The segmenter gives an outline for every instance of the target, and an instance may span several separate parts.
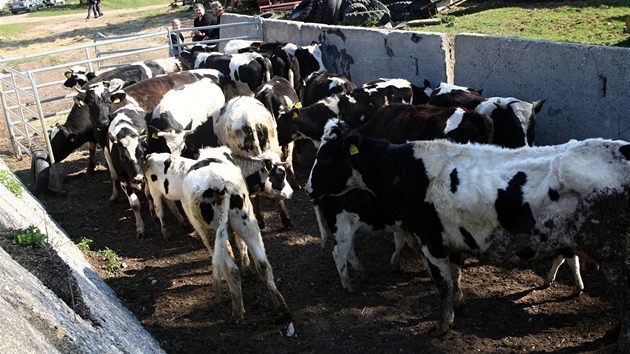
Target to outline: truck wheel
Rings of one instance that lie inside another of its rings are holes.
[[[50,170],[50,165],[48,159],[47,153],[43,151],[37,151],[32,155],[31,166],[31,192],[36,196],[48,192],[49,188]]]
[[[28,13],[33,12],[33,8],[32,5],[30,5],[27,10]]]

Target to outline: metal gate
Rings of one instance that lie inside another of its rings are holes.
[[[143,60],[149,52],[158,57],[167,57],[172,45],[168,39],[171,33],[176,33],[193,30],[186,28],[173,31],[167,28],[162,28],[157,32],[132,35],[109,37],[100,34],[94,35],[94,43],[76,47],[12,58],[0,58],[0,99],[13,151],[20,161],[25,153],[31,157],[38,152],[46,152],[50,169],[50,189],[61,191],[61,185],[49,138],[49,122],[53,118],[67,115],[72,107],[72,98],[76,95],[75,91],[63,91],[62,84],[65,80],[63,72],[74,65],[87,65],[92,72],[94,65],[99,69],[122,65]],[[208,26],[208,28],[215,28],[241,26],[255,26],[255,35],[205,41],[208,43],[216,43],[225,42],[233,39],[262,40],[262,18],[253,18],[251,21],[224,25]],[[44,62],[52,63],[66,61],[69,56],[83,59],[61,64],[26,70],[18,70],[18,66],[37,66]],[[51,79],[53,75],[61,80]],[[194,43],[184,43],[181,45],[190,45]],[[60,109],[61,104],[65,109]]]

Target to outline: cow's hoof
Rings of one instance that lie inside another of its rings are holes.
[[[437,327],[433,327],[429,332],[429,337],[434,338],[439,338],[445,336],[448,332],[441,329]]]
[[[283,219],[282,222],[283,228],[286,230],[290,230],[294,228],[294,224],[289,220],[287,219]]]
[[[236,314],[233,313],[230,319],[230,323],[234,324],[238,324],[244,320],[244,313]]]
[[[293,317],[291,313],[288,309],[279,309],[274,316],[275,322],[275,323],[280,324],[286,324],[293,323]]]

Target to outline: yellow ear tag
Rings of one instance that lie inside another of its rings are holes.
[[[150,136],[154,139],[158,139],[157,133],[155,132]]]
[[[65,74],[66,78],[69,79],[72,77],[72,73],[69,72]]]
[[[294,111],[292,114],[292,119],[297,119],[299,115],[298,114],[298,113]]]
[[[353,144],[351,144],[349,148],[349,151],[351,155],[359,154],[358,153],[358,148]]]
[[[115,98],[117,99],[113,99],[115,100],[111,102],[114,104],[116,104],[120,103],[120,99],[119,98]]]
[[[85,102],[82,100],[80,100],[77,102],[79,107],[81,107],[85,106]]]
[[[293,107],[295,109],[300,109],[302,108],[302,104],[299,100],[298,103],[297,101]]]

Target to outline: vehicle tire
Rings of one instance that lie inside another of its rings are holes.
[[[390,13],[405,13],[410,12],[409,8],[412,3],[412,1],[397,1],[399,2],[392,3],[388,5],[388,9],[390,10]]]
[[[32,5],[28,7],[27,12],[33,12],[33,8]]]
[[[33,153],[31,163],[31,192],[36,196],[48,192],[49,188],[50,174],[50,166],[47,154],[45,151],[38,151]]]
[[[361,3],[352,3],[347,7],[343,13],[345,18],[345,14],[352,13],[361,12],[365,12],[369,11],[365,5]]]
[[[298,4],[291,14],[287,17],[288,20],[299,21],[304,21],[311,11],[313,6],[313,4],[312,0],[304,0],[299,4]]]
[[[14,15],[18,14],[18,12],[16,11],[12,11],[13,16]]]
[[[381,22],[385,22],[389,21],[389,14],[382,10],[376,10],[372,11],[368,11],[348,13],[344,14],[344,22],[350,25],[360,25],[366,22],[371,20]]]
[[[265,12],[260,14],[259,17],[266,19],[275,19],[277,16],[277,14],[271,11],[267,12]]]

